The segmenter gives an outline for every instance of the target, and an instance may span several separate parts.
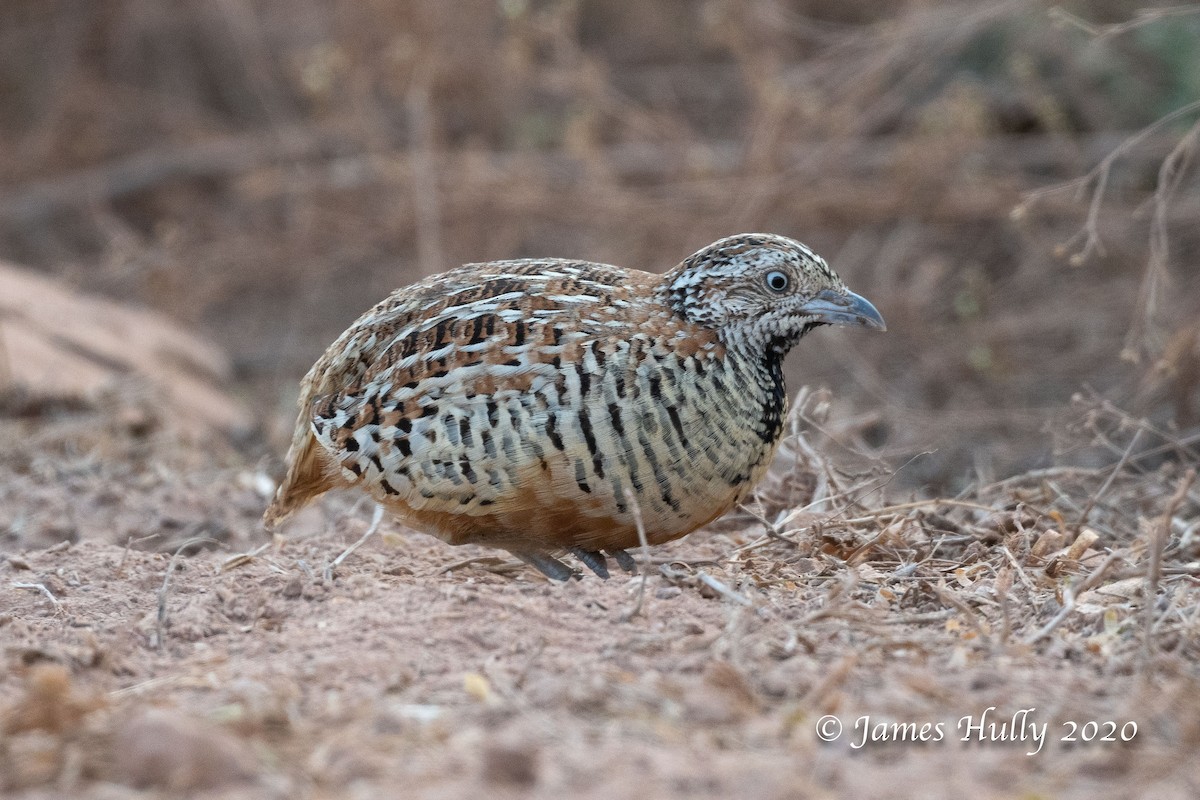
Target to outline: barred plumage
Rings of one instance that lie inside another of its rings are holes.
[[[476,542],[509,550],[554,578],[565,579],[572,571],[551,554],[569,550],[600,575],[607,575],[603,550],[627,568],[633,563],[623,550],[638,543],[632,496],[652,544],[677,538],[717,518],[746,495],[770,464],[787,409],[781,359],[815,325],[857,323],[883,329],[883,320],[868,302],[847,290],[821,258],[796,241],[766,234],[748,234],[719,240],[662,276],[600,264],[553,259],[470,264],[398,290],[359,319],[328,349],[303,380],[298,421],[285,478],[264,519],[272,527],[299,506],[333,487],[359,486],[411,526],[454,544]]]

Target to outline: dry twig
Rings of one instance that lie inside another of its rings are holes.
[[[192,537],[180,544],[171,557],[164,575],[163,581],[157,594],[157,605],[155,635],[155,649],[161,652],[165,642],[165,630],[168,619],[167,610],[167,602],[172,583],[172,577],[179,559],[185,550],[196,545],[208,543],[217,544],[216,540],[206,537]]]
[[[1075,609],[1077,596],[1098,585],[1113,564],[1118,560],[1123,557],[1121,553],[1114,552],[1109,555],[1091,574],[1076,586],[1068,586],[1063,589],[1063,602],[1061,608],[1049,622],[1032,635],[1026,638],[1026,644],[1033,645],[1050,635]]]
[[[1154,651],[1152,632],[1156,616],[1156,607],[1159,585],[1162,576],[1163,556],[1170,533],[1172,521],[1196,477],[1197,472],[1194,467],[1187,470],[1167,504],[1158,525],[1154,529],[1152,541],[1148,542],[1149,554],[1146,573],[1146,585],[1143,612],[1144,645],[1146,657]]]
[[[376,532],[383,517],[384,509],[382,505],[376,504],[371,521],[367,529],[358,540],[347,548],[325,567],[323,574],[325,581],[332,581],[334,570],[338,567]]]
[[[639,539],[642,561],[640,571],[638,593],[633,607],[619,616],[619,621],[627,622],[641,614],[644,600],[646,583],[651,563],[651,559],[647,537],[644,524],[636,497],[628,486],[625,490],[626,499],[632,511]]]
[[[62,605],[58,598],[42,583],[20,582],[12,582],[11,587],[18,589],[29,589],[38,591],[49,600],[54,607],[57,614],[62,611]]]

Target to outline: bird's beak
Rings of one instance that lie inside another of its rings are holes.
[[[801,314],[814,317],[822,323],[841,325],[859,325],[885,331],[886,325],[879,311],[865,298],[848,290],[835,290],[827,289],[821,291],[812,299],[802,305],[798,310]]]

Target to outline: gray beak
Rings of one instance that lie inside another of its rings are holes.
[[[878,310],[865,298],[848,290],[841,291],[826,289],[818,293],[814,298],[800,306],[799,313],[814,317],[821,322],[828,324],[843,325],[859,325],[885,331],[887,326]]]

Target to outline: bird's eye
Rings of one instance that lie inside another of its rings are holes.
[[[784,292],[788,287],[790,282],[788,276],[784,272],[778,271],[771,271],[766,275],[765,282],[769,289],[775,292]]]

